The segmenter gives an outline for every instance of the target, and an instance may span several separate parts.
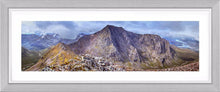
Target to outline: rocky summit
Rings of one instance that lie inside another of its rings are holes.
[[[123,71],[123,70],[127,71],[131,70],[132,71],[139,71],[153,69],[157,69],[180,66],[194,62],[198,62],[198,53],[187,49],[181,49],[172,45],[170,45],[168,41],[164,39],[157,35],[151,34],[138,34],[127,31],[124,28],[111,25],[108,25],[101,30],[93,34],[89,35],[85,35],[80,38],[75,42],[67,45],[63,43],[60,43],[54,46],[43,55],[37,63],[27,70],[30,71],[34,71],[38,70],[45,71],[81,71],[79,70],[86,71]]]

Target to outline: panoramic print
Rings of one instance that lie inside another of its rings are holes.
[[[22,21],[22,48],[21,70],[24,71],[90,71],[199,71],[199,21]]]

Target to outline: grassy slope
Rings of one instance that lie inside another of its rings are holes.
[[[38,52],[36,51],[31,51],[26,49],[22,47],[22,70],[24,70],[28,68],[37,62],[40,57]]]
[[[173,62],[173,65],[176,66],[180,66],[188,64],[194,62],[199,62],[199,53],[191,50],[189,49],[177,48],[176,46],[172,46],[172,47],[176,52],[176,54],[178,58],[176,62]]]
[[[42,55],[46,52],[47,52],[48,48],[40,51],[35,51],[27,50],[26,48],[22,47],[22,70],[25,70],[29,68],[38,62],[38,61]]]

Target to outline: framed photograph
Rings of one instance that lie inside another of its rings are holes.
[[[165,0],[147,1],[115,1],[90,1],[86,0],[82,1],[75,0],[69,1],[35,1],[37,0],[26,1],[2,0],[1,3],[1,59],[1,91],[81,91],[134,91],[138,89],[140,91],[154,91],[159,92],[163,91],[167,92],[174,91],[197,91],[216,92],[220,91],[219,80],[219,31],[219,0],[214,0],[201,2],[194,0],[187,2],[182,0],[174,1]]]

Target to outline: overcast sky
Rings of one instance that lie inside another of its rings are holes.
[[[161,36],[162,37],[170,37],[174,38],[178,37],[196,39],[194,40],[199,40],[199,22],[197,21],[23,21],[22,24],[22,34],[40,34],[51,33],[55,33],[59,34],[62,38],[74,39],[79,33],[82,33],[91,34],[101,30],[103,28],[107,25],[114,25],[119,27],[123,27],[125,30],[140,34],[156,34]]]

